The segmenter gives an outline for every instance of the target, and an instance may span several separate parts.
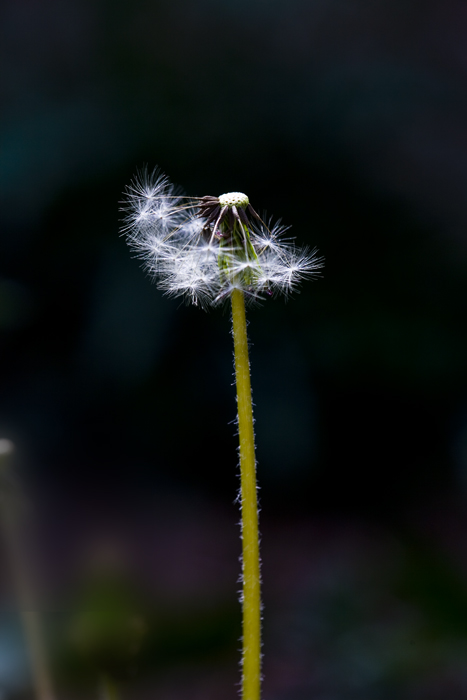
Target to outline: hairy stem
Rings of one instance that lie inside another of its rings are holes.
[[[258,515],[253,421],[247,334],[244,298],[243,292],[236,289],[231,294],[236,378],[239,435],[240,447],[241,499],[243,566],[243,661],[242,700],[260,700],[261,640],[261,613]]]

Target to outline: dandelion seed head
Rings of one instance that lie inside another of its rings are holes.
[[[125,192],[122,231],[137,257],[141,258],[147,270],[157,281],[159,288],[171,297],[183,296],[187,301],[205,308],[223,303],[235,289],[242,291],[250,303],[258,302],[269,296],[288,295],[297,289],[301,282],[318,274],[323,262],[315,252],[298,248],[292,239],[285,236],[288,228],[279,222],[265,221],[253,209],[247,196],[240,192],[230,192],[219,196],[191,197],[182,195],[159,170],[151,172],[140,171]]]
[[[243,193],[239,192],[231,192],[219,196],[218,199],[221,207],[227,206],[228,207],[238,207],[245,208],[249,205],[249,200],[248,196]]]

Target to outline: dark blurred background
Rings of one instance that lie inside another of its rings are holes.
[[[321,280],[305,284],[295,299],[268,301],[248,312],[263,539],[265,700],[455,700],[467,697],[467,201],[467,7],[462,1],[372,0],[236,0],[112,0],[3,0],[0,10],[1,113],[0,312],[1,351],[0,434],[16,443],[13,471],[34,505],[33,551],[43,587],[46,630],[59,697],[98,697],[95,679],[108,661],[83,659],[71,633],[82,615],[113,598],[117,617],[131,611],[142,620],[142,641],[122,678],[122,698],[208,699],[237,697],[240,624],[236,428],[229,309],[206,313],[162,296],[119,236],[119,200],[137,168],[159,166],[191,196],[246,191],[254,207],[290,224],[299,243],[317,247],[327,263]],[[32,693],[24,645],[6,585],[0,623],[0,698],[30,698]]]

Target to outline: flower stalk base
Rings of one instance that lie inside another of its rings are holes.
[[[101,685],[100,700],[119,700],[119,694],[118,689],[116,684],[108,675],[104,674],[101,678]]]
[[[26,647],[29,659],[36,700],[54,700],[54,695],[41,623],[39,614],[35,609],[35,600],[33,580],[22,534],[21,510],[24,505],[21,494],[11,479],[8,462],[9,457],[13,450],[13,444],[3,438],[0,442],[0,525],[3,532],[20,613]]]
[[[261,650],[261,617],[260,572],[258,518],[255,453],[249,360],[244,295],[242,291],[234,289],[231,295],[236,379],[239,436],[240,446],[241,504],[243,596],[243,619],[242,700],[260,700]]]

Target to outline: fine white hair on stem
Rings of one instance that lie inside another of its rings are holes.
[[[285,235],[290,228],[258,216],[243,193],[234,192],[215,197],[190,197],[182,194],[157,167],[151,173],[146,169],[139,171],[126,190],[122,208],[123,213],[121,230],[131,247],[164,292],[172,297],[183,296],[187,301],[205,308],[218,304],[228,298],[234,289],[242,290],[248,302],[253,303],[269,296],[288,295],[295,291],[301,282],[318,274],[323,265],[315,250],[301,249],[296,246],[293,239]]]

